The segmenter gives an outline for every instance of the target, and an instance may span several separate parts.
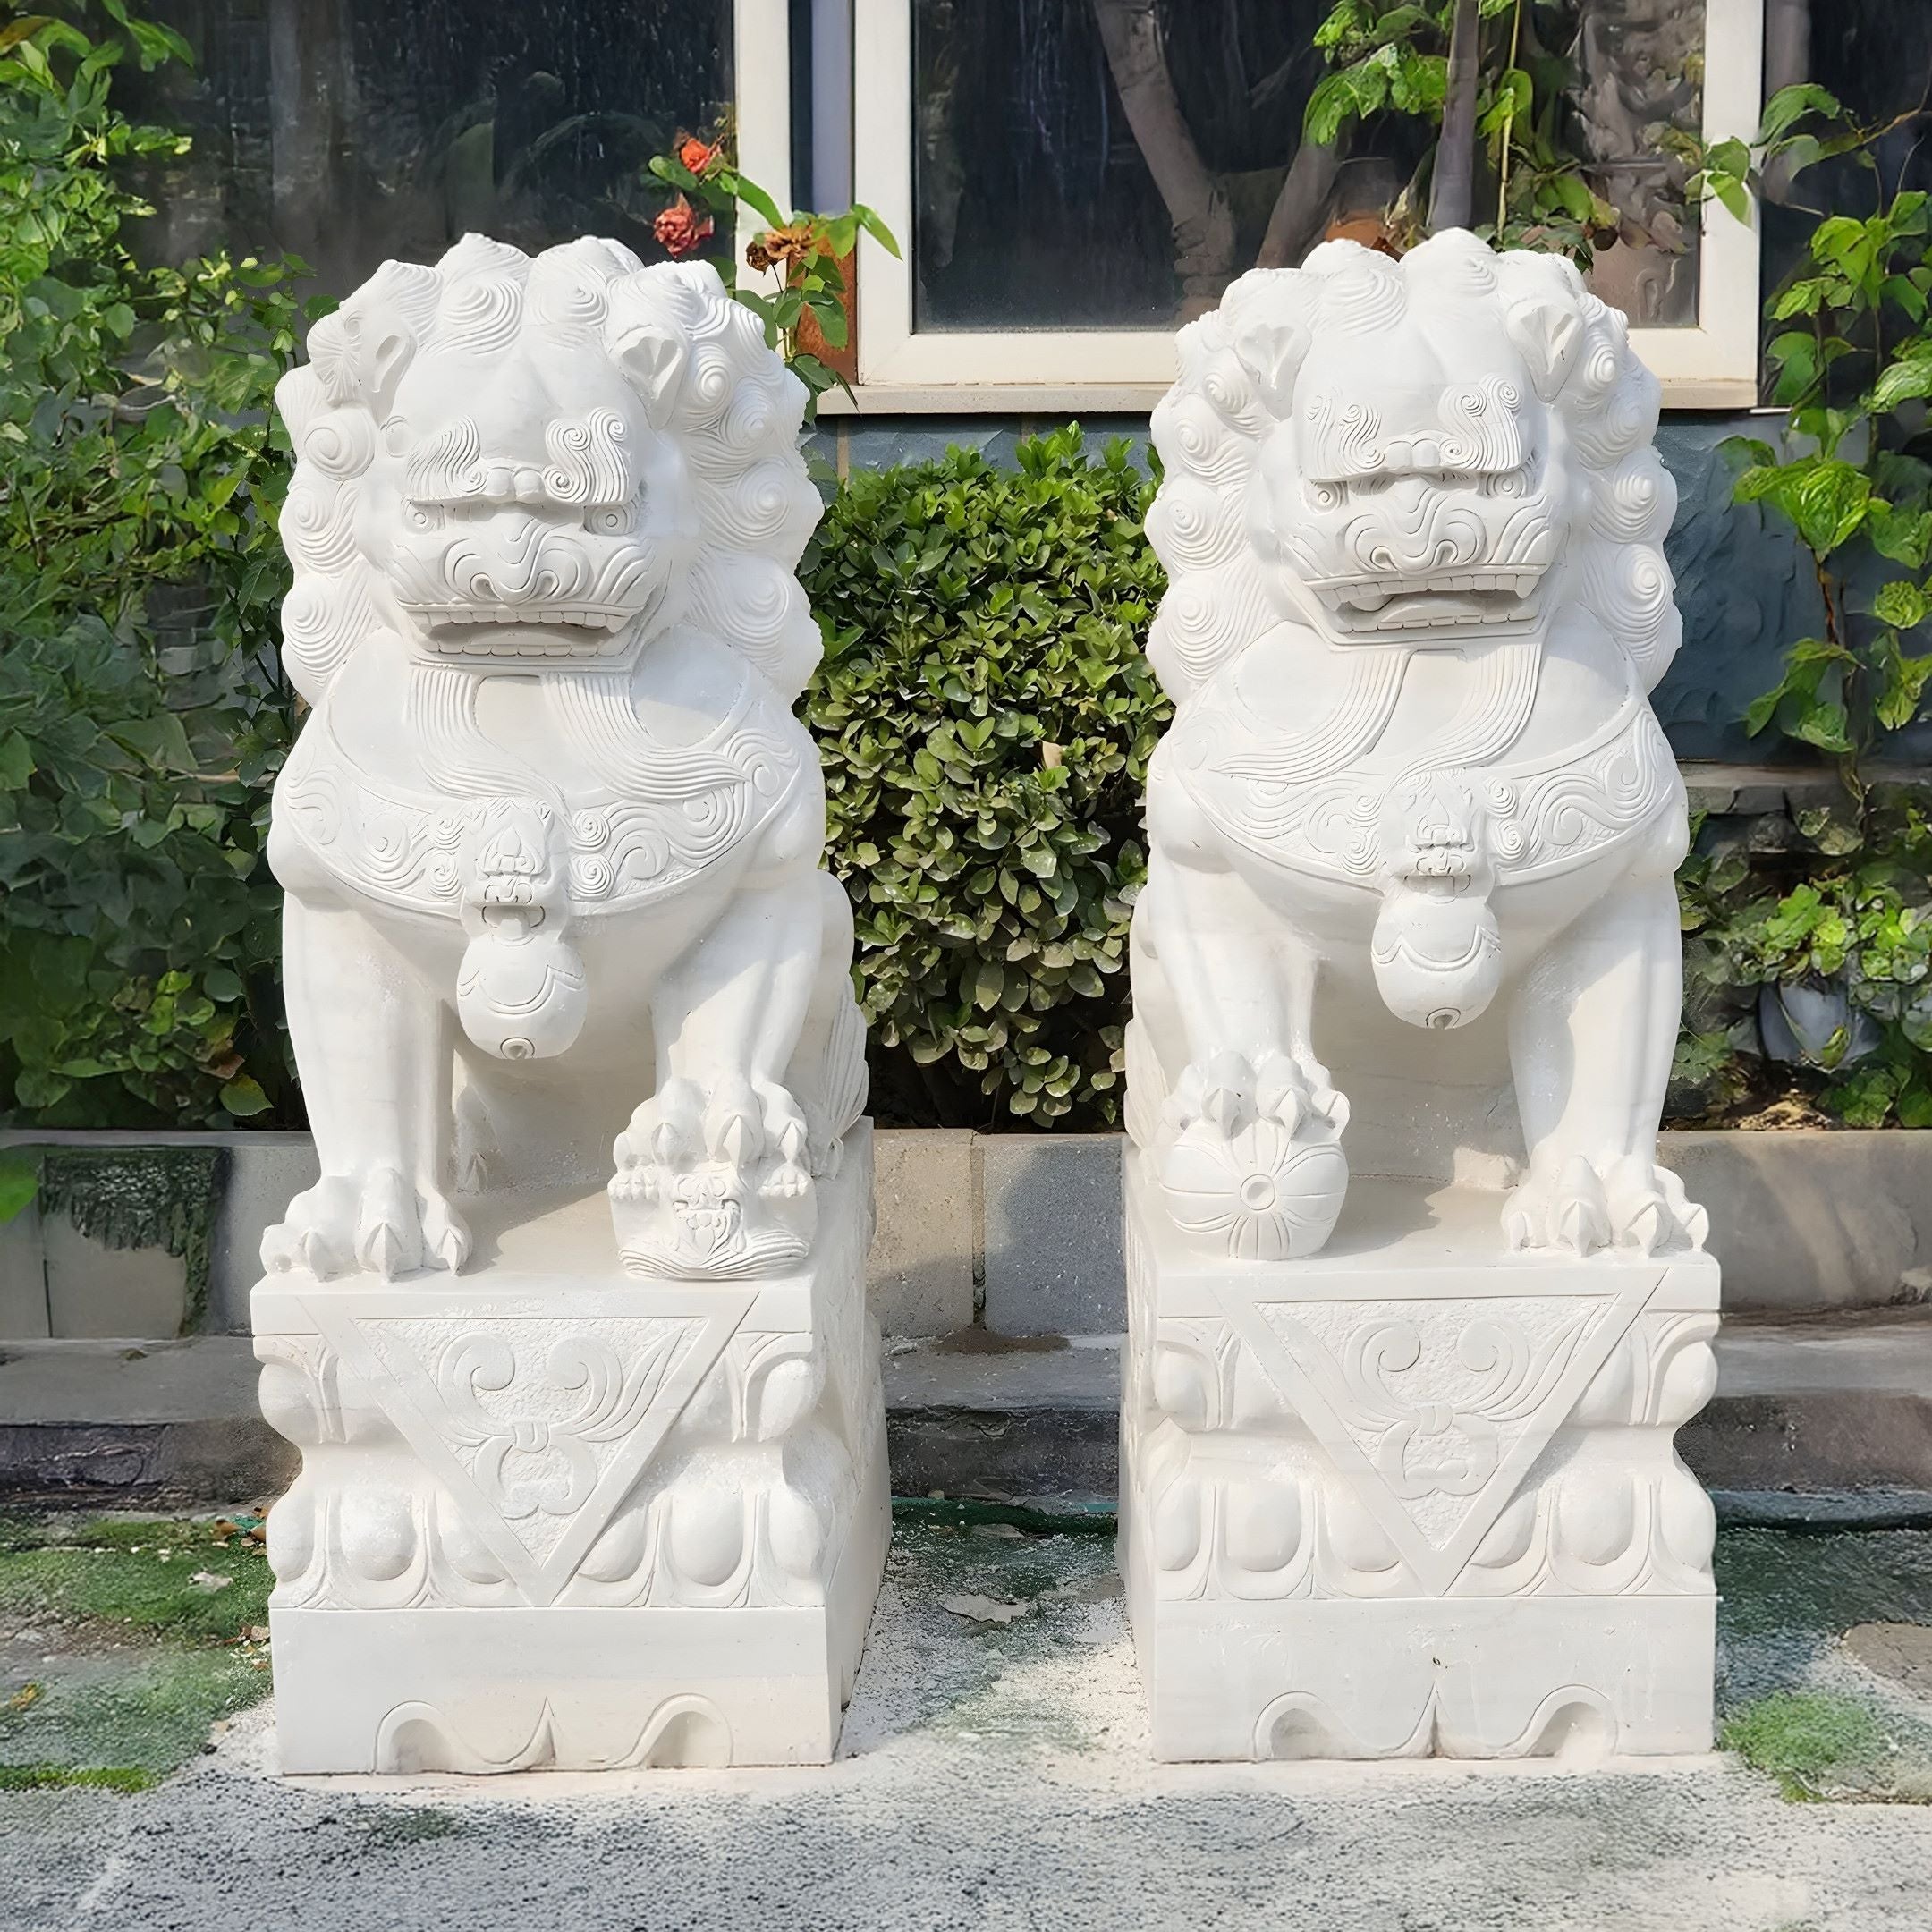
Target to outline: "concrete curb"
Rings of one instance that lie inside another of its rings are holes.
[[[1121,1135],[979,1134],[962,1130],[883,1130],[876,1135],[877,1231],[869,1261],[869,1295],[885,1334],[936,1338],[975,1324],[1006,1337],[1073,1335],[1124,1329],[1125,1299],[1121,1245]],[[1712,1213],[1711,1245],[1724,1267],[1726,1313],[1894,1308],[1932,1301],[1932,1131],[1795,1130],[1785,1131],[1672,1131],[1661,1136],[1662,1157]],[[216,1143],[230,1150],[229,1182],[215,1239],[207,1331],[244,1332],[262,1232],[317,1170],[306,1134],[39,1134],[6,1131],[0,1145]],[[63,1271],[89,1265],[86,1245],[49,1243],[32,1209],[0,1230],[0,1339],[105,1334],[101,1282],[64,1284]],[[179,1303],[179,1263],[147,1251],[111,1257],[129,1306]],[[169,1275],[173,1286],[135,1284],[141,1264]]]

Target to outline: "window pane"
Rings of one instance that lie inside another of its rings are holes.
[[[1334,0],[911,0],[913,30],[916,328],[1168,327],[1213,304],[1232,278],[1253,265],[1290,266],[1335,227],[1378,215],[1413,181],[1430,139],[1419,121],[1383,114],[1352,128],[1331,150],[1301,142],[1302,115],[1312,89],[1329,71],[1312,40]],[[1700,127],[1704,0],[1563,0],[1523,7],[1521,61],[1569,61],[1568,140],[1589,160],[1599,191],[1630,215],[1622,241],[1600,255],[1600,290],[1651,325],[1696,321],[1695,225],[1682,212],[1685,164],[1659,153],[1665,131]],[[1498,186],[1492,173],[1478,180],[1479,220],[1491,218]]]
[[[156,9],[197,47],[197,70],[163,69],[148,80],[150,111],[195,132],[195,149],[160,187],[163,248],[176,255],[223,241],[282,246],[311,260],[332,292],[347,292],[386,257],[432,259],[469,228],[532,249],[590,232],[623,239],[648,259],[662,259],[649,225],[666,196],[643,167],[681,129],[707,126],[731,100],[731,0],[169,0]]]

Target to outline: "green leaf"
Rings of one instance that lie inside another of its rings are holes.
[[[0,789],[17,791],[25,788],[37,768],[31,749],[24,736],[16,729],[0,736]]]
[[[13,1221],[30,1206],[38,1194],[40,1178],[40,1157],[38,1151],[30,1148],[10,1147],[0,1148],[0,1226]]]
[[[1932,553],[1932,510],[1906,512],[1890,504],[1876,504],[1868,527],[1873,547],[1882,556],[1913,569],[1922,569]]]
[[[1922,587],[1905,580],[1891,580],[1881,587],[1872,601],[1872,613],[1883,623],[1901,630],[1911,630],[1923,622],[1932,607]]]
[[[1875,410],[1893,410],[1902,402],[1932,396],[1932,343],[1916,343],[1881,371],[1871,390],[1870,403]]]
[[[246,1118],[268,1110],[272,1104],[259,1084],[252,1076],[244,1075],[230,1081],[220,1089],[220,1103],[228,1114],[238,1118]]]
[[[1847,712],[1843,703],[1813,701],[1805,707],[1787,729],[1790,735],[1832,753],[1841,755],[1849,754],[1853,749],[1849,733]]]
[[[1344,70],[1325,76],[1313,89],[1304,109],[1303,131],[1305,139],[1317,146],[1332,147],[1344,124],[1361,112],[1353,72]]]
[[[895,259],[901,258],[900,245],[888,226],[874,210],[861,204],[853,203],[851,212],[857,216],[865,231]]]
[[[1838,99],[1824,88],[1808,82],[1781,88],[1766,102],[1759,124],[1757,145],[1765,146],[1776,142],[1798,120],[1813,114],[1833,120],[1843,114]]]
[[[731,177],[738,197],[774,229],[786,226],[785,218],[775,201],[767,191],[742,175],[733,173]]]
[[[1889,730],[1900,730],[1915,721],[1928,677],[1932,677],[1932,654],[1915,657],[1895,657],[1886,668],[1885,681],[1874,704],[1874,712],[1880,724]]]
[[[1858,532],[1873,508],[1870,479],[1860,469],[1841,459],[1818,456],[1775,466],[1746,470],[1737,479],[1733,493],[1738,501],[1761,500],[1774,504],[1792,519],[1805,544],[1823,557]]]
[[[42,14],[28,14],[20,16],[0,27],[0,55],[4,55],[46,27],[55,24],[53,17]]]

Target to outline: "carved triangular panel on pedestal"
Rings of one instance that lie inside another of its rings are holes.
[[[1431,1597],[1446,1595],[1549,1442],[1665,1277],[1662,1269],[1597,1294],[1481,1295],[1398,1301],[1306,1298],[1260,1301],[1231,1284],[1219,1290],[1224,1311],[1286,1403],[1305,1420]]]
[[[533,1606],[551,1604],[581,1563],[750,1311],[756,1291],[714,1289],[634,1313],[590,1316],[449,1307],[404,1313],[394,1293],[328,1292],[306,1299],[309,1314]]]

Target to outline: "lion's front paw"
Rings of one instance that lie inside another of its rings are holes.
[[[708,1092],[689,1079],[672,1079],[639,1108],[614,1146],[614,1174],[609,1188],[622,1258],[633,1272],[677,1276],[736,1275],[769,1273],[804,1255],[816,1221],[805,1116],[789,1092],[775,1083],[733,1076],[721,1080]]]
[[[470,1234],[461,1216],[439,1190],[414,1188],[397,1168],[379,1165],[358,1174],[327,1174],[292,1201],[285,1220],[267,1229],[260,1250],[263,1267],[272,1274],[306,1268],[321,1280],[359,1272],[373,1272],[386,1280],[422,1268],[461,1269],[470,1254]]]
[[[1224,1136],[1233,1136],[1258,1119],[1275,1120],[1292,1136],[1304,1126],[1339,1135],[1348,1122],[1348,1102],[1333,1086],[1326,1069],[1317,1061],[1300,1062],[1276,1050],[1250,1059],[1238,1052],[1223,1052],[1186,1066],[1166,1102],[1163,1116],[1171,1129],[1183,1130],[1200,1121],[1209,1123]]]
[[[1704,1248],[1709,1222],[1705,1209],[1688,1200],[1679,1176],[1637,1155],[1620,1156],[1598,1167],[1580,1154],[1560,1161],[1554,1157],[1537,1162],[1507,1199],[1503,1218],[1505,1237],[1512,1250],[1558,1251],[1582,1256],[1610,1247],[1633,1248],[1650,1257],[1674,1250]]]
[[[1267,1054],[1256,1062],[1227,1052],[1186,1068],[1166,1105],[1156,1150],[1156,1168],[1169,1213],[1182,1233],[1211,1251],[1235,1259],[1276,1260],[1314,1253],[1325,1243],[1340,1212],[1347,1182],[1347,1164],[1338,1141],[1348,1109],[1321,1069],[1306,1070],[1284,1055]]]

